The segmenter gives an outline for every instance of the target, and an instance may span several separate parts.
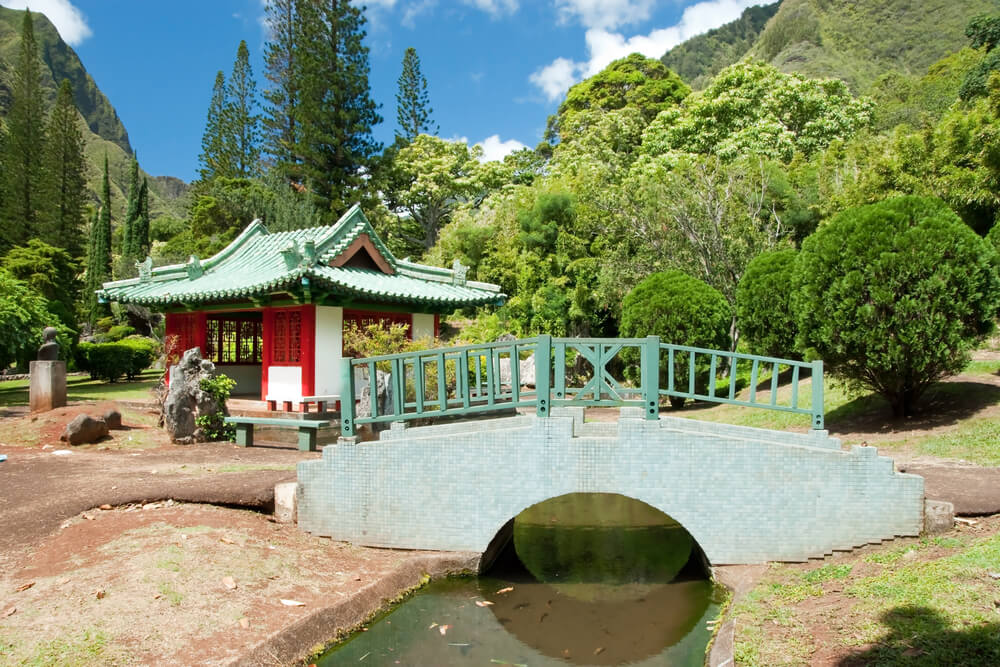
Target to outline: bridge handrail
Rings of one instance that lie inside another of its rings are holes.
[[[659,337],[620,339],[588,338],[561,338],[542,335],[532,338],[432,349],[353,359],[342,365],[342,434],[348,437],[355,434],[357,425],[425,418],[466,415],[508,408],[534,408],[537,415],[546,418],[552,405],[619,406],[642,406],[647,419],[658,419],[660,397],[681,398],[811,415],[813,429],[823,429],[823,362],[808,362],[659,342]],[[622,384],[607,369],[607,364],[625,349],[638,350],[640,375],[639,387]],[[567,387],[566,351],[588,360],[594,369],[593,377],[582,387]],[[361,368],[366,370],[371,414],[358,417],[353,399],[356,387],[355,370]],[[377,370],[388,365],[393,405],[381,415],[377,400]],[[736,368],[740,361],[751,362],[749,399],[736,398]],[[778,379],[782,365],[792,370],[791,399],[787,405],[778,401]],[[521,386],[520,375],[523,354],[533,354],[535,390]],[[799,379],[803,368],[811,374],[811,399],[809,408],[799,407]],[[770,368],[771,376],[769,399],[757,401],[758,378]],[[677,358],[686,358],[687,392],[677,384]],[[728,391],[718,392],[718,372],[724,368],[728,373]],[[660,386],[661,364],[665,360],[667,369],[666,386]],[[708,374],[697,358],[708,356]]]

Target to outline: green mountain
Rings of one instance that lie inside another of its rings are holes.
[[[1000,14],[1000,0],[782,0],[779,4],[749,9],[736,21],[679,45],[663,56],[663,62],[688,68],[681,76],[700,89],[712,74],[747,55],[769,62],[785,72],[796,72],[815,78],[834,77],[843,79],[855,93],[866,94],[880,76],[892,72],[921,76],[937,60],[968,45],[964,32],[967,22],[976,14]],[[764,12],[772,11],[777,9],[747,48],[743,48]]]
[[[98,205],[104,155],[108,155],[112,192],[112,214],[115,225],[123,220],[127,196],[129,163],[133,154],[127,132],[112,104],[100,90],[73,49],[62,40],[53,24],[42,14],[33,12],[34,32],[43,64],[42,75],[47,105],[54,105],[59,84],[64,78],[69,80],[73,88],[76,106],[80,112],[88,167],[87,172],[88,188],[94,205]],[[0,7],[0,122],[5,116],[10,103],[9,74],[18,55],[23,11]],[[179,186],[169,177],[154,178],[150,177],[150,201],[151,217],[181,214],[181,198],[187,186]]]
[[[695,89],[703,89],[710,78],[729,65],[739,60],[753,45],[769,20],[776,14],[781,1],[772,4],[752,7],[745,9],[739,19],[692,38],[676,46],[661,57],[661,62],[680,76]]]

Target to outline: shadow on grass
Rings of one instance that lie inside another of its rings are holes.
[[[951,629],[946,619],[934,609],[920,606],[903,606],[886,611],[881,617],[882,623],[890,630],[876,645],[866,651],[853,654],[841,660],[838,664],[845,667],[871,665],[1000,665],[1000,623],[994,622],[962,630]]]
[[[986,383],[963,381],[939,383],[928,389],[918,406],[918,413],[908,419],[894,419],[887,400],[873,393],[856,398],[826,413],[826,425],[832,434],[859,432],[902,432],[924,430],[956,424],[973,416],[980,411],[1000,403],[1000,387]]]

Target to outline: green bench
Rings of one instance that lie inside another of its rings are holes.
[[[239,446],[248,447],[253,445],[253,429],[255,425],[294,428],[298,429],[298,450],[303,451],[316,451],[316,445],[318,429],[329,425],[330,421],[316,420],[245,417],[229,417],[224,418],[225,423],[236,425],[236,442]]]

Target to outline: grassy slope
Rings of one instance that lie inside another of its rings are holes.
[[[117,224],[124,217],[128,183],[128,166],[132,153],[126,130],[109,100],[99,89],[73,49],[63,42],[53,25],[41,14],[34,13],[34,30],[44,64],[42,75],[47,105],[54,105],[59,82],[68,77],[73,86],[75,102],[81,113],[87,163],[87,177],[91,200],[96,205],[99,201],[104,155],[108,155],[111,181],[113,222]],[[0,69],[10,69],[16,61],[24,12],[0,7]],[[161,197],[159,184],[151,180],[150,208],[153,219],[165,214],[180,215],[179,201]],[[0,115],[4,115],[9,99],[9,91],[0,81]]]

